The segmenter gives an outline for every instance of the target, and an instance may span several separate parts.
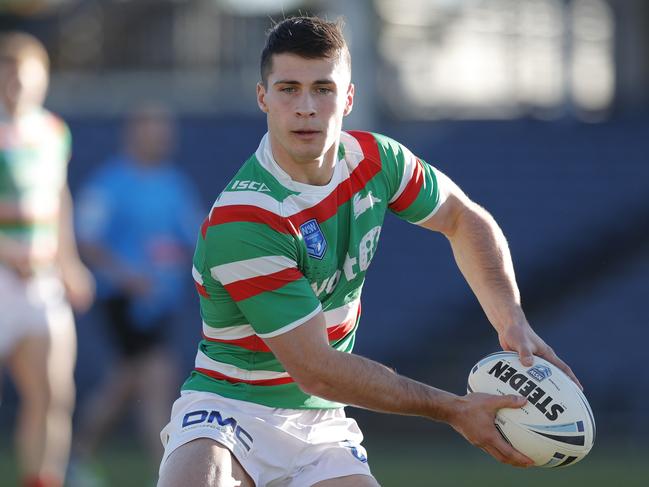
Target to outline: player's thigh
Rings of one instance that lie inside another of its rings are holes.
[[[19,395],[23,401],[42,403],[43,406],[48,403],[50,398],[50,386],[48,380],[47,369],[50,344],[50,337],[45,334],[23,336],[16,344],[7,360],[8,370]]]
[[[184,487],[188,486],[197,487],[254,487],[254,483],[237,460],[233,457],[228,449],[213,440],[205,438],[200,438],[189,442],[177,448],[166,461],[161,470],[158,487]]]
[[[365,475],[349,475],[351,476],[339,477],[318,482],[311,487],[380,487],[380,484],[373,477]]]

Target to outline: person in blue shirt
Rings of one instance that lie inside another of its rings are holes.
[[[119,360],[115,367],[111,365],[108,379],[98,387],[82,410],[78,439],[75,443],[75,456],[81,466],[91,460],[102,437],[131,401],[138,402],[146,445],[153,459],[158,460],[161,455],[159,432],[166,422],[170,405],[173,399],[176,375],[173,357],[165,345],[166,336],[175,314],[187,293],[187,284],[191,269],[190,260],[203,211],[198,202],[198,193],[188,177],[169,160],[175,144],[175,126],[171,115],[165,107],[155,104],[147,104],[134,110],[125,124],[125,149],[123,153],[109,159],[90,179],[80,193],[78,203],[78,233],[81,251],[96,277],[98,302],[118,352]]]

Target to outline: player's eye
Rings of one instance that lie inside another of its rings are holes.
[[[297,88],[292,86],[287,86],[280,89],[280,91],[284,93],[293,93],[297,92]]]

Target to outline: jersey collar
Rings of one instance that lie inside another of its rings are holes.
[[[279,165],[273,157],[269,134],[267,132],[261,140],[260,144],[255,154],[256,158],[260,164],[265,169],[281,184],[288,189],[302,193],[322,193],[326,194],[335,189],[342,179],[344,179],[343,169],[345,165],[342,158],[344,151],[339,150],[338,157],[331,180],[327,184],[322,186],[305,184],[293,180]]]

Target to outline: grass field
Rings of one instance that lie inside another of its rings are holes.
[[[419,434],[414,441],[405,436],[390,443],[383,437],[368,436],[365,442],[373,472],[383,487],[462,487],[466,486],[529,487],[647,487],[649,483],[649,447],[639,451],[630,446],[618,445],[600,445],[582,462],[569,468],[552,470],[535,469],[521,470],[498,464],[480,451],[473,448],[458,438],[452,437],[433,443],[423,443]],[[148,464],[144,456],[131,441],[124,439],[115,442],[101,452],[100,462],[111,487],[149,487],[154,485],[156,466]],[[14,460],[7,450],[6,442],[0,452],[0,487],[10,487],[17,485]]]
[[[639,452],[623,451],[619,448],[605,447],[596,449],[580,463],[565,469],[518,469],[500,464],[478,450],[455,440],[450,440],[447,446],[438,444],[428,446],[424,444],[393,447],[383,443],[373,445],[368,441],[368,449],[374,446],[373,453],[370,457],[374,474],[384,487],[398,487],[402,486],[417,487],[444,486],[455,487],[474,486],[523,487],[645,487],[649,485],[649,449]]]

